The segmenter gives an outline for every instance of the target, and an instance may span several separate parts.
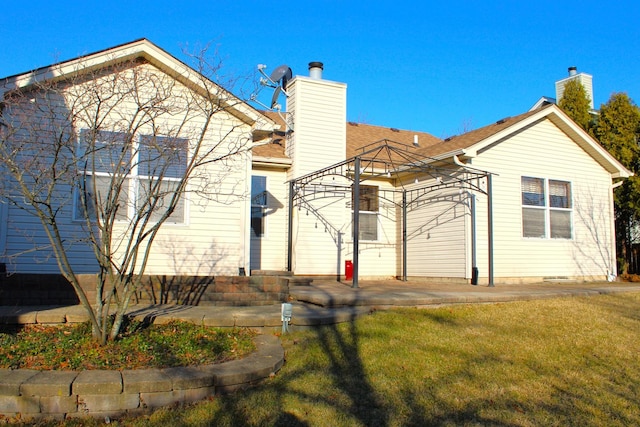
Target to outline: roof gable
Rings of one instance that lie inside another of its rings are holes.
[[[442,159],[454,156],[471,158],[490,146],[503,140],[533,124],[541,120],[548,119],[562,131],[615,178],[623,178],[633,176],[632,172],[627,169],[586,132],[576,124],[555,104],[548,104],[538,109],[513,117],[506,118],[488,126],[457,136],[445,139],[444,141],[421,150],[420,154],[431,158]]]
[[[37,82],[62,80],[66,77],[91,72],[117,64],[141,58],[177,80],[194,91],[212,93],[222,101],[229,112],[251,126],[258,129],[273,127],[273,122],[261,113],[214,82],[146,39],[141,39],[131,42],[62,62],[39,68],[35,70],[21,74],[10,76],[0,79],[0,97],[10,90],[25,88]]]

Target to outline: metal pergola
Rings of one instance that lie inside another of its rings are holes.
[[[354,157],[289,181],[288,244],[287,267],[289,272],[293,270],[293,215],[295,207],[311,211],[330,234],[340,249],[342,233],[310,203],[320,199],[338,197],[350,197],[352,201],[360,201],[361,184],[368,180],[383,178],[394,179],[400,184],[393,189],[380,189],[379,197],[401,209],[402,215],[402,280],[407,281],[407,214],[409,210],[423,202],[427,195],[435,191],[451,188],[457,188],[470,194],[473,285],[477,283],[476,246],[475,194],[484,194],[487,198],[488,232],[488,272],[489,286],[494,286],[493,254],[492,175],[488,172],[473,168],[458,161],[454,155],[454,163],[418,155],[415,147],[384,139],[362,147]],[[352,288],[358,288],[359,271],[360,203],[352,203],[353,271]]]

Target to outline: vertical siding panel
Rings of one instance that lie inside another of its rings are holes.
[[[445,189],[434,191],[422,196],[410,207],[407,218],[407,267],[409,276],[460,278],[464,278],[466,273],[467,253],[465,234],[465,226],[469,213],[469,202],[465,194],[461,194],[457,189]]]

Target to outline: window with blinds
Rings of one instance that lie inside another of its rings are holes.
[[[379,190],[377,186],[360,185],[359,212],[359,239],[365,241],[374,241],[378,240],[378,230]]]
[[[572,239],[572,216],[571,183],[564,181],[530,177],[521,177],[522,208],[522,223],[523,237],[532,238],[541,238]]]
[[[80,148],[83,152],[84,179],[80,191],[76,191],[74,213],[74,219],[84,219],[85,213],[90,218],[95,218],[117,197],[116,219],[124,221],[130,218],[148,216],[151,221],[157,221],[167,213],[174,196],[178,196],[175,206],[168,218],[168,223],[185,223],[186,205],[183,194],[179,194],[179,184],[186,172],[187,162],[188,139],[153,135],[142,135],[138,137],[128,133],[88,129],[83,129],[80,133]]]

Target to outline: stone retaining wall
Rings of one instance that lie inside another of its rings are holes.
[[[171,304],[205,306],[245,306],[274,304],[286,301],[289,289],[288,278],[276,276],[254,276],[143,276],[143,286],[136,292],[133,304]],[[71,285],[61,275],[51,274],[16,274],[8,276],[0,275],[0,305],[9,306],[67,305],[79,304],[79,301]],[[78,276],[89,301],[95,301],[95,286],[96,276],[92,274]]]
[[[214,394],[220,394],[246,388],[276,373],[284,363],[284,352],[276,336],[259,334],[255,339],[257,351],[242,359],[219,364],[191,367],[115,371],[95,370],[75,372],[71,371],[48,371],[0,369],[0,413],[7,417],[34,418],[46,418],[61,419],[88,416],[103,418],[120,416],[126,414],[138,415],[159,407],[180,403],[196,402]]]

